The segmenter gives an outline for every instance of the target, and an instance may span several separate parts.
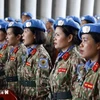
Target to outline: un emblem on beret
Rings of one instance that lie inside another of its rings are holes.
[[[26,25],[26,27],[30,27],[31,26],[31,22],[27,22]]]
[[[85,26],[82,28],[82,32],[85,33],[89,33],[90,31],[90,26]]]
[[[24,13],[24,15],[27,15],[27,13]]]
[[[9,25],[9,26],[13,26],[14,22],[10,22]]]
[[[63,20],[59,20],[58,23],[59,27],[60,26],[64,25],[64,21]]]

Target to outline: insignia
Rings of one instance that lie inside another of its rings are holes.
[[[36,53],[37,49],[33,49],[30,54],[34,55]]]
[[[90,26],[85,26],[82,28],[82,32],[85,33],[89,33],[90,29]]]
[[[26,64],[24,65],[31,66],[30,62],[26,62]]]
[[[66,72],[68,70],[65,68],[60,68],[59,67],[58,72]]]
[[[0,53],[0,58],[3,57],[2,53],[1,55]]]
[[[86,17],[82,17],[81,20],[84,20],[85,18]]]
[[[31,26],[31,22],[27,22],[26,25],[26,27],[30,27]]]
[[[27,15],[27,13],[24,13],[24,15]]]
[[[5,18],[6,22],[8,19],[9,18]]]
[[[93,71],[96,72],[98,70],[99,66],[98,62],[97,64],[96,62],[92,68]]]
[[[10,22],[9,25],[9,26],[13,26],[14,22]]]
[[[11,55],[10,60],[14,61],[15,59],[16,58],[12,56]]]
[[[18,49],[18,47],[16,47],[13,52],[16,53],[17,53]]]
[[[3,49],[6,49],[8,45],[6,43],[3,47]]]
[[[60,26],[64,25],[64,21],[63,20],[59,20],[58,23],[59,27]]]
[[[40,58],[39,63],[39,67],[43,68],[47,68],[48,66],[48,60],[44,58]]]
[[[69,52],[67,52],[61,57],[65,60],[67,60],[68,59],[70,55]]]
[[[84,85],[85,88],[88,88],[93,89],[93,84],[89,83],[90,82],[85,82]]]

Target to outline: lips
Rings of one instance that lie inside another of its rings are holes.
[[[82,55],[84,51],[82,50],[80,50],[80,52]]]

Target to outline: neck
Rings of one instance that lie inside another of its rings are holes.
[[[64,53],[68,48],[72,46],[72,44],[69,45],[61,50],[63,51]]]
[[[98,62],[99,57],[99,53],[98,52],[95,56],[90,59],[92,63],[93,62]]]
[[[14,45],[13,46],[14,48],[18,46],[20,43],[20,41],[18,42]]]

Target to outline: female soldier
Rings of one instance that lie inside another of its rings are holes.
[[[71,19],[58,18],[60,19],[56,20],[54,27],[57,29],[55,29],[54,38],[54,44],[55,48],[60,50],[60,53],[59,53],[55,63],[55,65],[52,71],[51,70],[50,78],[51,92],[52,96],[51,94],[53,100],[61,100],[72,99],[72,97],[71,93],[73,90],[73,84],[75,80],[75,73],[77,64],[81,64],[83,63],[82,59],[79,54],[76,48],[76,45],[80,43],[78,43],[77,32],[79,29],[80,28],[78,23],[75,22]]]
[[[42,44],[45,43],[45,33],[44,35],[45,30],[45,26],[43,22],[39,20],[34,20],[32,19],[27,21],[23,24],[24,30],[24,32],[22,36],[23,36],[23,42],[24,44],[27,48],[27,57],[24,62],[24,64],[23,66],[19,68],[20,78],[21,90],[22,97],[21,100],[46,100],[46,98],[48,94],[48,78],[50,71],[50,70],[52,66],[50,57],[47,52],[44,48]]]
[[[7,28],[6,32],[7,30],[7,41],[9,46],[11,46],[11,48],[9,56],[7,62],[6,60],[5,70],[7,85],[7,89],[9,89],[16,93],[17,95],[20,91],[18,93],[19,86],[17,74],[17,70],[19,66],[20,67],[22,65],[23,57],[24,57],[26,53],[25,48],[26,50],[25,46],[21,43],[22,39],[21,41],[21,36],[23,32],[22,24],[21,23],[11,22],[7,25],[6,30]]]
[[[79,37],[82,41],[80,45],[80,50],[81,56],[87,59],[88,59],[84,67],[86,71],[86,73],[83,78],[83,81],[79,90],[77,88],[76,90],[77,96],[76,94],[73,98],[73,100],[100,100],[100,24],[88,24],[84,25],[80,30],[78,34],[79,36]]]
[[[6,34],[7,36],[6,32],[5,27],[7,24],[6,22],[2,22],[1,24],[0,22],[0,89],[4,89],[5,87],[5,81],[6,83],[5,78],[5,74],[4,70],[5,62],[7,61],[8,55],[8,47],[6,39]]]

